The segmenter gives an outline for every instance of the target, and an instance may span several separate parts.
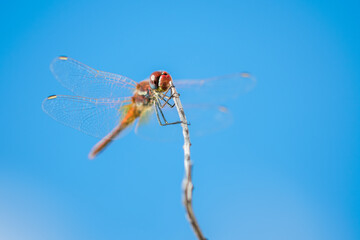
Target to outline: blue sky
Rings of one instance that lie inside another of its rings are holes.
[[[52,77],[49,67],[51,60],[60,55],[67,55],[98,69],[125,75],[137,81],[142,80],[155,70],[165,69],[177,78],[200,78],[247,70],[257,76],[257,86],[250,92],[227,104],[234,117],[234,123],[225,130],[203,138],[192,138],[192,156],[194,163],[194,207],[202,229],[208,239],[331,239],[354,240],[360,238],[360,178],[359,149],[360,137],[359,120],[360,34],[359,3],[355,1],[183,1],[179,2],[159,1],[34,1],[2,2],[0,18],[0,106],[3,112],[1,120],[0,195],[0,239],[88,239],[195,239],[186,219],[181,200],[181,183],[183,175],[183,160],[182,143],[159,143],[144,140],[132,133],[114,143],[96,161],[89,161],[86,154],[98,140],[62,125],[47,116],[41,109],[41,101],[50,94],[70,94]]]

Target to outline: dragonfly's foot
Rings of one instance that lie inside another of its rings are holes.
[[[178,121],[177,122],[173,122],[169,123],[168,122],[162,123],[159,124],[162,126],[172,125],[179,124],[183,124],[190,125],[190,122],[186,122]]]
[[[180,94],[178,93],[174,93],[171,95],[171,99],[173,97],[180,97]]]

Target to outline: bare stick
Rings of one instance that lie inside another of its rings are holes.
[[[184,148],[184,159],[185,175],[183,181],[183,203],[186,209],[188,219],[196,235],[199,240],[206,240],[200,228],[193,211],[192,202],[193,183],[192,182],[192,163],[190,157],[190,146],[191,146],[187,121],[184,110],[181,103],[179,96],[180,96],[177,92],[174,86],[171,81],[171,89],[175,105],[177,109],[180,118],[182,129],[183,129],[184,143],[183,150]]]

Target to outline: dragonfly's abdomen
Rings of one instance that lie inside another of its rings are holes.
[[[106,136],[99,142],[95,145],[89,155],[89,158],[92,159],[109,145],[120,133],[132,123],[141,115],[141,111],[136,105],[132,103],[129,107],[124,117],[121,121],[121,123],[117,126]]]
[[[124,128],[128,126],[128,125],[134,121],[140,116],[141,112],[139,108],[134,104],[131,105],[124,118],[122,119],[121,124],[122,125],[124,125]]]

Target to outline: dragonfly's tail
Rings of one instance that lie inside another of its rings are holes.
[[[126,114],[124,118],[119,125],[114,128],[111,132],[96,144],[92,149],[88,156],[90,160],[91,159],[95,158],[99,153],[105,149],[105,147],[109,145],[120,133],[132,123],[133,123],[138,116],[136,109],[136,107],[131,107]]]
[[[109,145],[118,134],[125,128],[124,124],[120,124],[115,128],[106,136],[97,143],[92,149],[88,156],[90,160],[96,157],[101,151],[105,149],[105,147]]]

